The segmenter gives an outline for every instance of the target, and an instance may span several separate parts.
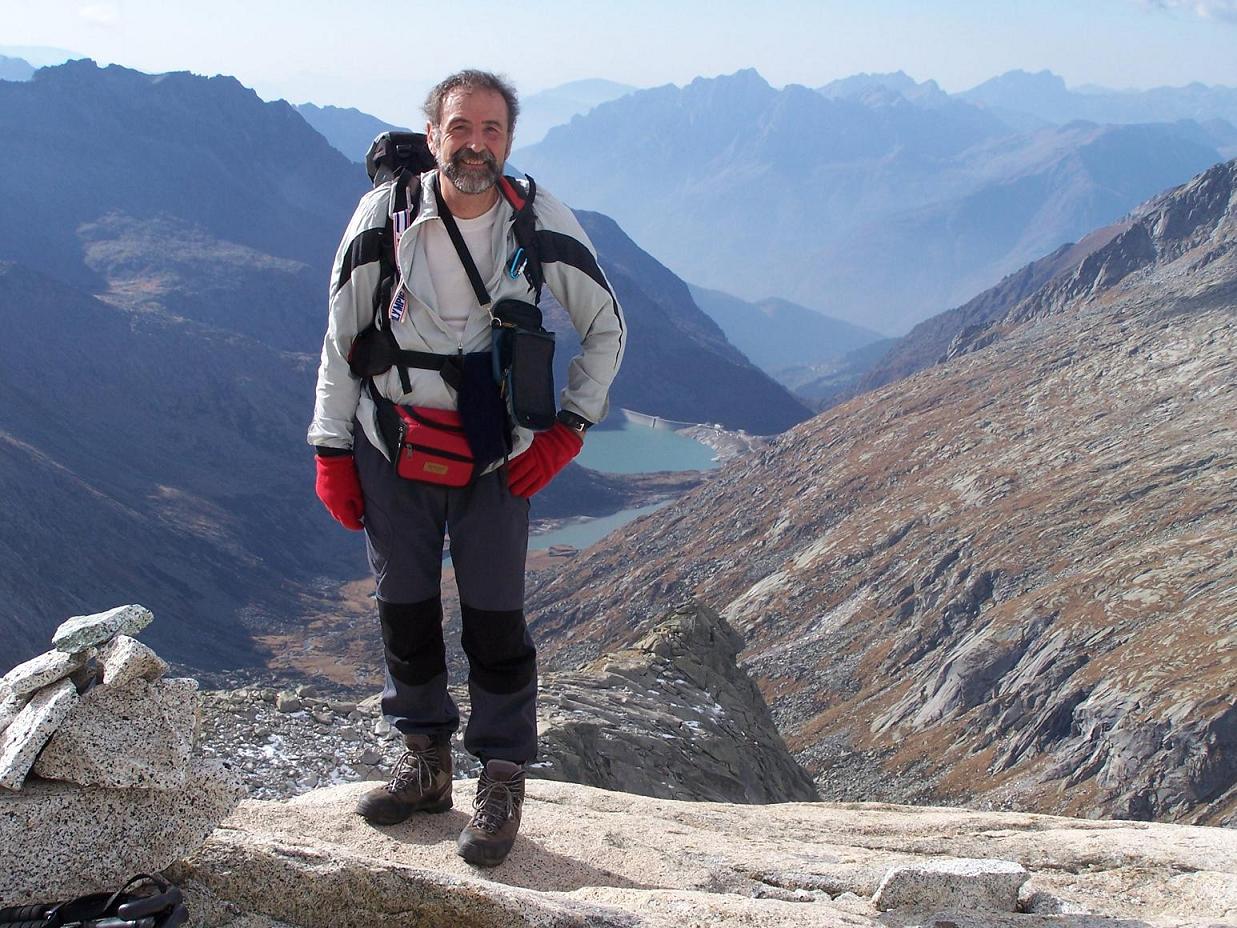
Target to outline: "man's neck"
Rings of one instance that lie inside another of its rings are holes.
[[[472,219],[481,216],[494,206],[499,196],[499,192],[496,185],[480,194],[464,194],[448,179],[439,172],[439,187],[445,203],[453,216],[459,219]]]

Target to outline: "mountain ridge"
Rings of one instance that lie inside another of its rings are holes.
[[[1118,218],[1147,197],[1222,159],[1195,127],[1070,125],[1020,133],[977,106],[951,97],[942,106],[841,96],[833,99],[803,86],[774,89],[751,69],[726,76],[645,90],[602,104],[512,157],[533,175],[553,176],[558,193],[577,206],[609,214],[681,277],[750,300],[774,295],[884,333],[901,332],[945,307],[958,305],[1035,258]]]

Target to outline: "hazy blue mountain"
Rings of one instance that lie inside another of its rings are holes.
[[[342,108],[328,105],[321,107],[311,103],[295,104],[296,111],[336,149],[352,161],[363,164],[370,145],[376,136],[387,131],[406,131],[406,127],[395,126],[354,108]]]
[[[995,283],[1023,264],[1118,218],[1138,202],[1220,160],[1220,152],[1173,125],[1109,127],[1077,124],[1020,134],[974,105],[954,99],[941,106],[915,103],[894,92],[873,103],[847,96],[834,99],[800,86],[773,89],[753,70],[637,92],[600,106],[512,157],[534,176],[554,177],[554,189],[571,202],[612,215],[641,244],[684,278],[752,300],[774,295],[881,332],[897,333]]]
[[[32,46],[0,45],[0,55],[22,59],[35,68],[58,65],[70,60],[85,57],[79,53],[64,49],[44,46]]]
[[[338,575],[361,575],[365,562],[355,540],[336,530],[313,496],[312,471],[303,436],[315,370],[311,358],[282,353],[258,341],[156,311],[128,312],[27,268],[0,262],[0,456],[0,494],[6,514],[0,525],[0,650],[11,663],[47,649],[51,631],[69,615],[136,601],[153,608],[159,618],[148,632],[152,642],[167,657],[201,667],[255,662],[262,652],[252,635],[296,616],[328,566]]]
[[[521,110],[517,125],[517,143],[523,146],[536,143],[542,139],[551,128],[570,121],[576,115],[586,113],[599,104],[625,95],[635,90],[633,86],[602,79],[584,79],[567,83],[523,97],[520,102]]]
[[[816,364],[787,368],[778,373],[778,381],[817,411],[826,409],[854,395],[858,384],[885,358],[899,340],[888,338],[882,338],[835,358]]]
[[[0,83],[0,123],[24,129],[0,135],[0,241],[0,259],[12,259],[93,292],[107,288],[105,270],[89,266],[79,228],[112,215],[124,215],[139,224],[167,218],[199,230],[203,235],[314,268],[317,286],[314,300],[301,304],[306,321],[319,302],[341,229],[369,180],[284,102],[265,103],[232,77],[203,78],[184,73],[149,75],[116,66],[101,69],[87,59],[39,70],[28,83]],[[83,133],[90,138],[90,157],[79,155]],[[310,348],[307,326],[298,345]],[[253,315],[266,311],[262,303],[248,307]]]
[[[1098,87],[1069,89],[1061,77],[1047,70],[1034,73],[1014,70],[993,78],[956,96],[962,99],[991,108],[996,113],[1020,113],[1057,124],[1080,119],[1096,122],[1120,123],[1174,122],[1185,119],[1203,122],[1218,118],[1237,125],[1237,88],[1205,85],[1197,82],[1181,87],[1158,87],[1146,90],[1114,90]]]
[[[992,321],[1002,318],[1010,309],[1060,275],[1073,270],[1088,255],[1107,244],[1129,224],[1119,223],[1092,232],[1077,243],[1069,243],[1026,265],[965,303],[921,322],[904,336],[887,345],[887,350],[848,386],[835,394],[834,400],[839,402],[857,394],[881,387],[938,363],[944,358],[955,339],[986,327]]]
[[[28,81],[33,75],[35,68],[25,59],[0,55],[0,80],[9,81]]]
[[[631,334],[619,379],[612,390],[611,404],[685,421],[718,423],[758,434],[778,433],[811,416],[810,410],[751,362],[727,338],[722,329],[695,303],[688,285],[631,240],[610,217],[579,210],[576,214],[598,251],[600,263],[622,303]],[[557,329],[567,337],[557,356],[561,366],[575,353],[574,332],[564,318]],[[565,367],[557,379],[564,383]]]
[[[816,89],[823,95],[831,99],[864,98],[885,92],[892,92],[908,100],[919,102],[943,103],[949,100],[949,95],[942,90],[934,80],[918,82],[900,70],[892,73],[862,73],[835,80]]]
[[[882,339],[879,333],[825,315],[812,309],[777,298],[748,302],[721,291],[692,286],[691,293],[697,304],[719,325],[729,341],[759,367],[781,382],[780,373],[788,368],[818,365],[836,361],[855,349]]]

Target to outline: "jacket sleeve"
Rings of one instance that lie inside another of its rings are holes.
[[[354,337],[374,320],[373,298],[382,272],[379,259],[386,214],[387,188],[379,187],[362,198],[342,239],[333,266],[329,288],[328,320],[318,373],[314,414],[308,433],[308,444],[323,448],[352,449],[353,427],[362,381],[351,374],[347,359]]]
[[[607,279],[599,266],[594,247],[571,210],[555,197],[538,188],[536,199],[537,244],[546,284],[569,315],[581,341],[581,352],[569,365],[567,386],[561,391],[560,406],[596,424],[607,415],[609,388],[621,365],[627,338],[626,323],[620,306]]]

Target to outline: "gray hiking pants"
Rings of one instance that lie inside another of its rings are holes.
[[[449,532],[450,551],[461,602],[462,645],[469,662],[470,719],[465,730],[464,747],[476,757],[526,763],[535,759],[537,746],[536,701],[536,653],[524,618],[524,576],[528,540],[529,502],[509,492],[504,468],[485,475],[464,488],[450,488],[403,479],[357,428],[355,458],[365,501],[365,527],[368,555],[375,579],[386,661],[386,684],[381,703],[387,722],[403,733],[447,737],[459,728],[459,712],[448,692],[441,600],[441,570],[444,535]]]

